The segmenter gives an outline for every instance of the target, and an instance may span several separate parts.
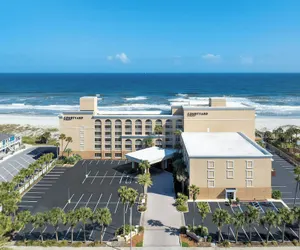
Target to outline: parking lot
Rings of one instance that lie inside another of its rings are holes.
[[[204,225],[208,228],[210,234],[214,240],[218,240],[218,233],[216,225],[212,221],[212,215],[216,209],[224,209],[228,211],[230,215],[233,215],[234,213],[247,211],[247,205],[254,206],[255,204],[251,202],[241,202],[239,206],[235,207],[230,206],[224,202],[207,202],[209,206],[210,211],[204,221]],[[284,206],[281,202],[257,202],[261,217],[268,210],[278,211],[278,209]],[[262,241],[266,239],[267,228],[257,224],[253,227],[252,232],[252,241]],[[233,225],[224,226],[222,230],[222,239],[228,239],[231,241],[235,241],[235,229]],[[297,235],[298,231],[296,226],[288,225],[286,229],[286,241],[291,241],[294,239],[298,239]],[[249,241],[249,230],[247,225],[239,230],[238,239],[240,241]],[[186,225],[192,225],[193,215],[193,203],[189,201],[189,212],[184,214],[185,220]],[[277,227],[272,229],[270,235],[270,240],[281,240],[282,234],[281,228]],[[195,217],[195,225],[201,225],[201,217],[196,208]]]
[[[123,206],[118,196],[118,187],[125,185],[134,188],[140,193],[142,192],[141,186],[137,183],[135,174],[130,174],[131,168],[131,162],[129,165],[126,161],[104,160],[85,160],[78,162],[73,168],[66,168],[56,167],[50,172],[25,195],[19,205],[20,209],[25,209],[30,210],[33,214],[39,212],[47,211],[54,207],[61,207],[65,212],[83,207],[89,207],[94,211],[100,207],[108,207],[112,215],[112,224],[105,230],[104,237],[105,241],[112,239],[116,229],[122,226],[123,222]],[[99,240],[100,235],[99,228],[94,228],[91,223],[87,228],[87,239],[92,240]],[[67,226],[60,225],[59,232],[59,239],[71,239],[70,228]],[[39,238],[39,231],[31,226],[27,226],[25,230],[28,238]],[[83,240],[83,234],[82,225],[79,224],[74,231],[74,240]],[[133,225],[140,225],[140,214],[137,210],[137,204],[133,208]],[[48,225],[44,230],[45,238],[54,238],[54,228]],[[126,224],[129,224],[129,208],[126,204]]]
[[[18,152],[11,156],[10,158],[0,161],[0,182],[7,181],[11,181],[16,174],[23,168],[26,168],[43,154],[53,152],[56,156],[56,148],[52,146],[48,146],[46,147],[32,147],[25,150],[21,152]]]
[[[294,166],[292,165],[282,158],[275,154],[273,154],[273,158],[274,160],[272,165],[276,172],[276,176],[272,177],[272,189],[275,190],[279,190],[282,194],[282,199],[289,207],[293,207],[295,192],[296,184],[294,172]],[[299,206],[300,204],[300,192],[298,192],[298,196],[296,200],[296,205]]]

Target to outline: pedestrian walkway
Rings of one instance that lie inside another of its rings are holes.
[[[145,230],[144,237],[144,247],[165,246],[179,246],[179,234],[178,230],[183,223],[182,218],[182,214],[178,212],[173,204],[175,203],[174,196],[173,179],[171,174],[167,172],[162,172],[158,173],[153,173],[152,175],[153,185],[148,191],[147,211],[144,214],[143,218],[143,222]]]

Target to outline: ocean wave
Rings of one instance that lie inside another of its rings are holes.
[[[107,106],[101,106],[97,108],[100,110],[107,110],[118,111],[127,110],[125,111],[132,110],[170,110],[170,105],[160,104],[123,104],[125,105]]]
[[[180,93],[176,94],[176,96],[183,97],[188,97],[188,94],[187,94]]]
[[[27,105],[23,103],[14,103],[10,104],[1,104],[0,106],[0,110],[16,110],[14,109],[23,110],[49,110],[58,111],[56,110],[63,111],[75,111],[79,110],[79,105]]]
[[[145,100],[149,99],[145,96],[139,96],[135,97],[123,98],[124,100],[129,101],[134,101]]]

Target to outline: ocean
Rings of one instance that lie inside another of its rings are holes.
[[[55,116],[64,111],[73,111],[79,109],[79,96],[97,95],[99,109],[106,110],[161,110],[166,111],[170,109],[169,102],[173,101],[191,99],[200,99],[213,96],[223,96],[234,102],[242,102],[254,106],[257,111],[257,116],[269,117],[274,116],[300,118],[300,74],[220,74],[148,74],[143,74],[0,74],[0,114],[37,115]]]

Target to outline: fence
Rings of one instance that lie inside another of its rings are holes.
[[[274,146],[269,143],[266,143],[266,147],[277,154],[278,155],[289,162],[290,163],[294,165],[295,166],[296,166],[300,165],[300,162],[299,162],[289,155],[281,150]]]

